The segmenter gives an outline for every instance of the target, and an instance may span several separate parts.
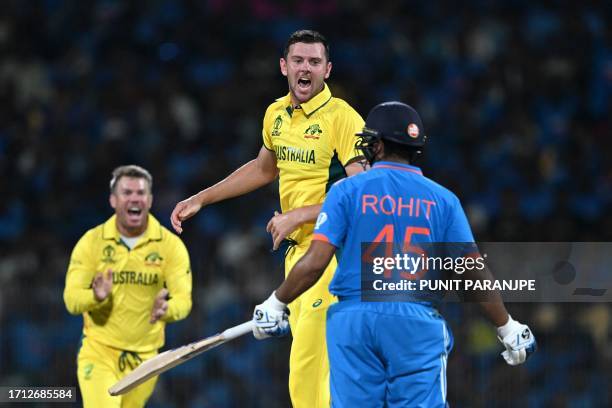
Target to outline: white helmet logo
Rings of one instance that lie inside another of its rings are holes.
[[[410,137],[415,139],[418,138],[420,132],[418,127],[416,124],[412,123],[410,123],[407,128],[407,132]]]

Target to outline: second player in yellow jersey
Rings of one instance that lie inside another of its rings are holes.
[[[328,190],[333,183],[346,176],[345,167],[359,156],[354,147],[356,129],[364,123],[359,114],[343,100],[333,97],[327,85],[323,84],[323,90],[307,102],[293,107],[290,93],[269,106],[264,117],[262,135],[265,148],[275,153],[280,181],[279,190],[281,209],[283,213],[298,208],[322,203]],[[289,236],[299,243],[309,238],[313,230],[313,223],[305,223]]]
[[[191,308],[192,279],[188,253],[182,241],[158,222],[149,212],[152,196],[150,191],[152,180],[148,172],[137,166],[123,166],[116,169],[111,184],[111,203],[116,213],[104,223],[88,231],[75,246],[69,264],[64,293],[65,304],[70,313],[83,315],[83,337],[77,360],[77,373],[84,407],[143,407],[153,390],[156,378],[148,381],[123,396],[112,397],[107,393],[108,388],[141,363],[157,354],[157,350],[164,344],[164,330],[166,323],[186,318]]]
[[[333,183],[346,176],[345,167],[358,157],[354,136],[363,126],[363,121],[359,114],[344,101],[334,97],[326,84],[323,90],[307,102],[293,107],[290,93],[269,106],[264,117],[263,134],[263,143],[266,148],[274,151],[279,171],[279,192],[282,212],[319,204],[323,202],[328,190]],[[335,299],[327,290],[337,264],[335,257],[330,263],[318,283],[289,305],[290,312],[289,319],[293,340],[290,359],[290,371],[289,386],[294,406],[307,406],[322,407],[329,406],[329,370],[325,337],[326,310]],[[288,236],[295,245],[288,250],[285,260],[285,273],[289,272],[293,266],[305,253],[310,244],[315,222],[305,222]]]
[[[274,214],[267,227],[273,238],[273,249],[277,249],[283,240],[288,239],[294,244],[287,252],[284,269],[288,272],[308,247],[316,219],[328,189],[336,180],[364,170],[354,147],[357,133],[362,129],[364,122],[357,112],[341,99],[334,98],[324,81],[331,73],[327,40],[315,31],[303,30],[293,33],[287,42],[284,54],[280,61],[281,72],[288,79],[289,93],[268,106],[263,123],[263,145],[257,157],[220,182],[177,204],[171,216],[172,225],[178,233],[182,232],[182,222],[195,214],[204,206],[247,193],[265,185],[279,177],[279,192],[282,212]],[[318,284],[290,305],[290,324],[293,337],[290,360],[289,389],[292,405],[298,408],[330,407],[329,374],[325,334],[326,309],[334,299],[326,289],[336,265],[334,259]],[[267,335],[257,330],[253,332],[258,339]]]

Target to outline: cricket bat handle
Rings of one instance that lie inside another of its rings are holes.
[[[252,331],[253,327],[253,320],[248,321],[243,323],[239,325],[229,328],[225,330],[221,333],[224,341],[228,341],[236,338],[246,334]]]

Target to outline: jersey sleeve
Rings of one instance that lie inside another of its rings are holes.
[[[172,250],[168,251],[166,260],[164,273],[166,286],[168,290],[170,298],[168,302],[168,309],[165,315],[160,319],[166,322],[171,322],[183,319],[190,313],[192,305],[192,276],[189,257],[186,247],[178,237],[170,241]]]
[[[264,115],[262,127],[262,134],[263,144],[266,149],[273,151],[273,145],[271,135],[269,132],[271,125],[271,119],[270,108],[269,106]]]
[[[336,129],[335,145],[334,147],[343,166],[345,166],[354,158],[361,156],[361,153],[355,149],[355,143],[357,142],[357,138],[356,134],[363,131],[364,121],[360,115],[349,106],[338,116],[336,123]]]
[[[324,202],[316,222],[314,231],[313,240],[319,240],[328,242],[338,248],[342,246],[347,232],[349,223],[348,200],[347,195],[339,185],[345,180],[343,179],[331,188]]]
[[[448,223],[445,232],[444,242],[451,243],[470,243],[474,242],[473,235],[464,211],[459,200],[456,196],[453,196],[448,211],[449,211],[447,219]]]
[[[91,253],[91,245],[90,233],[86,233],[79,241],[74,248],[70,258],[63,296],[66,307],[69,313],[77,315],[100,308],[110,302],[111,295],[101,302],[94,298],[94,293],[91,285],[96,273],[95,261]]]

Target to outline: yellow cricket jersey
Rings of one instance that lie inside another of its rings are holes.
[[[157,221],[153,216],[149,215],[147,229],[131,251],[121,240],[114,216],[102,224],[88,231],[77,243],[72,253],[66,279],[64,299],[68,311],[73,314],[83,314],[84,324],[83,334],[103,344],[120,349],[141,352],[156,350],[164,344],[165,323],[185,318],[191,310],[192,277],[188,253],[182,241]],[[110,268],[113,272],[113,286],[111,295],[100,303],[95,299],[91,285],[96,273],[105,273]],[[168,289],[170,298],[165,316],[154,324],[149,323],[155,296],[164,286]]]
[[[290,94],[278,99],[267,108],[264,118],[262,134],[264,146],[275,153],[279,170],[279,189],[281,208],[283,212],[305,206],[322,203],[328,190],[334,182],[346,176],[344,167],[353,159],[361,155],[355,148],[356,138],[355,134],[363,130],[364,122],[361,116],[344,100],[333,97],[326,83],[324,89],[309,101],[294,109],[291,103]],[[304,245],[311,237],[314,226],[314,222],[303,225],[289,237]]]

